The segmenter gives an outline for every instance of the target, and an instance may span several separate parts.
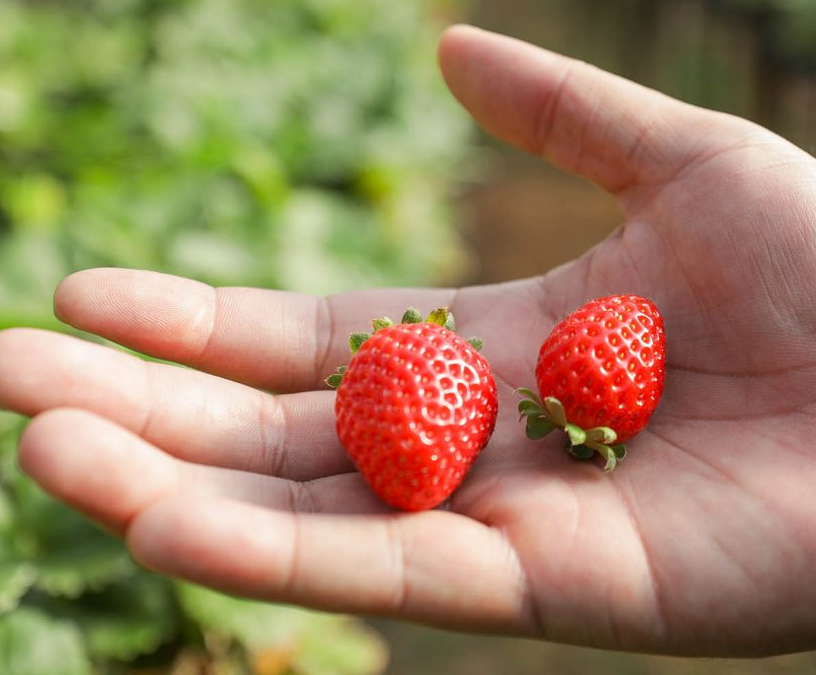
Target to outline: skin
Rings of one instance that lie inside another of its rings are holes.
[[[267,290],[210,287],[185,279],[141,271],[96,269],[69,276],[56,290],[55,311],[64,322],[190,369],[142,361],[128,354],[58,334],[19,328],[0,333],[0,405],[33,417],[20,443],[20,464],[48,491],[125,538],[135,558],[149,568],[243,595],[332,610],[390,616],[463,630],[499,632],[600,647],[688,655],[758,655],[816,648],[816,454],[809,446],[816,422],[816,159],[748,121],[687,105],[570,59],[471,27],[453,27],[443,35],[438,58],[450,90],[482,125],[500,138],[596,182],[619,199],[626,221],[611,236],[578,259],[539,277],[494,286],[433,290],[370,290],[324,298]],[[383,314],[398,315],[411,303],[424,310],[450,304],[463,334],[482,336],[499,386],[501,410],[496,432],[462,487],[441,510],[399,515],[380,505],[354,470],[333,433],[333,394],[321,380],[347,359],[347,334]],[[631,441],[626,462],[609,476],[596,463],[571,461],[555,437],[528,442],[516,417],[514,387],[532,384],[536,351],[556,320],[587,299],[616,292],[634,292],[654,299],[665,317],[668,348],[666,394],[648,429]]]

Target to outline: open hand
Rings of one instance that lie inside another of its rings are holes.
[[[333,610],[395,616],[458,629],[501,632],[609,648],[688,654],[748,655],[816,648],[816,453],[810,446],[816,427],[816,159],[750,122],[689,106],[576,61],[472,28],[456,27],[447,31],[440,46],[440,65],[452,91],[477,120],[496,135],[598,183],[619,198],[627,222],[579,259],[537,278],[499,285],[451,290],[376,290],[319,298],[278,291],[211,287],[166,275],[126,270],[91,270],[68,277],[56,292],[56,314],[68,323],[148,354],[193,368],[144,361],[125,353],[62,335],[21,328],[0,333],[0,405],[35,417],[21,440],[21,466],[50,492],[126,538],[134,556],[147,567],[239,594]],[[411,303],[424,311],[449,304],[463,333],[482,337],[499,386],[501,411],[495,434],[459,490],[442,509],[410,515],[391,512],[375,498],[347,458],[334,433],[333,396],[321,380],[347,359],[347,333],[366,328],[372,316],[398,315]],[[517,419],[515,387],[532,385],[537,348],[558,319],[590,297],[628,291],[652,298],[665,316],[668,353],[665,397],[647,429],[628,444],[628,459],[611,475],[569,458],[556,438],[528,442]]]

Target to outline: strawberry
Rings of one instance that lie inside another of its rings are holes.
[[[479,340],[467,341],[453,332],[453,316],[445,309],[434,310],[425,322],[416,310],[410,309],[397,325],[387,319],[374,320],[374,334],[352,333],[350,344],[353,354],[350,363],[325,381],[338,389],[335,408],[337,433],[341,442],[363,476],[378,496],[389,505],[402,510],[415,511],[433,508],[447,498],[461,482],[475,458],[487,443],[494,429],[498,409],[496,388],[489,364],[478,352]]]
[[[527,418],[527,435],[531,438],[541,438],[557,427],[567,433],[569,453],[579,459],[588,459],[598,453],[606,460],[605,469],[610,472],[625,455],[624,443],[645,428],[663,393],[665,373],[665,342],[663,321],[656,306],[650,300],[634,295],[615,295],[591,300],[558,323],[540,348],[535,372],[539,396],[528,389],[517,390],[525,397],[519,404],[520,415]]]

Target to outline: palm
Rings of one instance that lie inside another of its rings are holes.
[[[535,319],[514,327],[527,338],[517,353],[492,356],[502,381],[531,385],[533,360],[541,340],[557,318],[589,297],[632,289],[656,300],[667,318],[668,366],[666,397],[647,430],[630,444],[630,458],[610,480],[593,467],[574,464],[552,439],[545,446],[520,440],[509,386],[504,405],[506,416],[487,455],[501,456],[508,472],[498,482],[491,464],[476,465],[475,477],[453,502],[471,516],[504,527],[537,594],[540,623],[553,636],[597,644],[684,651],[759,652],[802,647],[810,610],[785,625],[784,638],[767,626],[795,606],[813,607],[814,598],[802,580],[816,549],[810,535],[815,507],[807,493],[816,475],[816,460],[800,440],[811,436],[814,426],[812,377],[816,348],[812,341],[812,287],[816,264],[805,242],[806,226],[800,218],[803,200],[816,210],[816,191],[801,190],[788,205],[767,206],[766,194],[785,190],[811,160],[781,169],[745,161],[764,137],[760,134],[709,163],[689,171],[682,182],[642,191],[620,230],[580,259],[528,283]],[[745,172],[745,193],[724,204],[719,191],[727,178]],[[696,194],[693,214],[681,201]],[[491,316],[478,328],[489,336]],[[578,601],[583,611],[563,612]]]
[[[608,647],[703,653],[752,653],[810,647],[816,633],[816,592],[812,583],[816,546],[809,534],[816,504],[809,493],[816,467],[803,444],[814,428],[812,287],[816,272],[808,220],[816,210],[812,159],[751,125],[709,117],[585,70],[574,76],[608,99],[611,122],[583,132],[583,146],[572,143],[593,104],[559,83],[568,63],[497,39],[460,31],[449,36],[441,61],[454,91],[483,124],[511,142],[546,153],[556,162],[581,172],[619,195],[629,222],[579,260],[534,280],[465,290],[363,292],[322,301],[303,296],[239,289],[212,290],[185,280],[121,271],[92,271],[67,280],[57,294],[57,310],[66,321],[154,355],[195,366],[200,372],[144,362],[111,350],[47,333],[17,330],[0,335],[0,404],[37,416],[23,439],[21,463],[50,491],[127,537],[136,556],[149,566],[239,593],[333,609],[391,614],[461,628],[499,630]],[[345,336],[377,314],[397,314],[408,305],[452,305],[462,332],[482,336],[499,385],[501,409],[495,436],[446,508],[420,514],[389,514],[355,473],[333,432],[333,394],[320,387],[321,379],[346,358]],[[515,413],[515,386],[530,386],[537,348],[558,317],[590,297],[627,290],[654,298],[666,318],[669,354],[666,396],[648,429],[630,443],[630,459],[611,476],[569,458],[554,440],[527,442]],[[659,144],[660,124],[616,132],[636,94],[656,120],[671,112],[697,135]],[[504,59],[513,61],[515,70],[488,90],[485,83]],[[552,97],[525,94],[534,78]]]

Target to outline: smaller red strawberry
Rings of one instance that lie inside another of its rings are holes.
[[[454,333],[453,316],[445,308],[436,310],[424,321],[416,310],[409,308],[398,325],[386,318],[373,321],[374,333],[352,333],[350,344],[353,355],[349,364],[325,380],[338,390],[335,407],[337,433],[345,449],[375,493],[388,504],[399,509],[415,511],[433,508],[446,499],[459,485],[478,454],[488,442],[495,426],[497,414],[497,392],[489,364],[478,352],[482,342],[475,339],[465,340]]]
[[[578,459],[590,459],[596,452],[606,460],[605,470],[610,471],[625,457],[625,447],[621,444],[645,428],[663,393],[665,374],[665,341],[663,321],[658,309],[650,300],[634,295],[615,295],[592,300],[570,314],[555,327],[541,346],[535,371],[539,395],[528,389],[517,390],[526,397],[519,404],[520,415],[527,418],[527,436],[534,439],[542,438],[557,427],[567,433],[569,454]]]

